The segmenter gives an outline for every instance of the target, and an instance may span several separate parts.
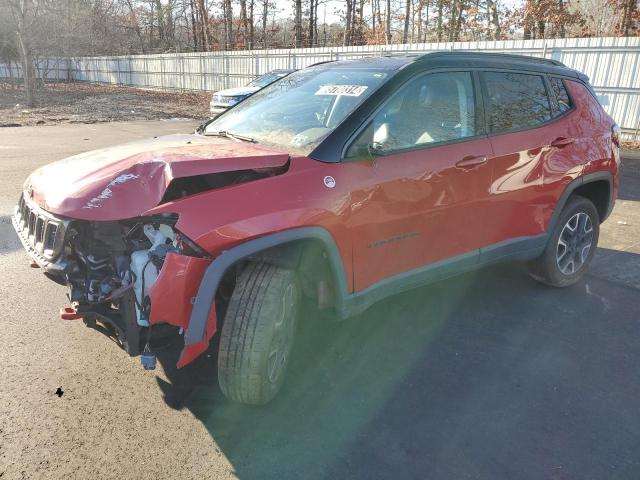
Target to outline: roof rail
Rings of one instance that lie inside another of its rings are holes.
[[[551,65],[565,67],[563,63],[557,60],[538,57],[514,54],[490,52],[482,52],[470,50],[457,50],[453,51],[437,51],[425,53],[421,58],[437,56],[445,56],[460,55],[484,57],[504,58],[508,58],[525,62]]]

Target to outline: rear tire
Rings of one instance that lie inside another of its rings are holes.
[[[579,281],[585,273],[595,253],[599,236],[600,219],[596,208],[591,201],[583,197],[575,195],[571,197],[562,211],[549,239],[548,243],[542,255],[529,263],[529,273],[535,279],[545,284],[557,287],[564,287],[572,285]]]
[[[227,398],[241,403],[259,405],[267,403],[275,397],[283,383],[293,344],[300,301],[301,291],[295,271],[263,262],[252,262],[247,265],[240,274],[228,305],[221,333],[218,357],[218,375],[220,387]]]

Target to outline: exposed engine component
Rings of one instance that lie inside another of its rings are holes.
[[[167,254],[172,251],[178,252],[177,248],[174,244],[176,241],[176,235],[172,228],[165,224],[161,224],[157,228],[151,224],[145,224],[143,227],[144,234],[151,243],[150,248],[138,250],[131,253],[131,260],[130,267],[133,274],[134,282],[134,289],[136,300],[136,308],[138,325],[147,327],[149,324],[148,318],[149,310],[149,291],[157,279],[161,267]]]
[[[69,229],[68,240],[65,246],[65,256],[71,260],[65,274],[67,283],[71,289],[70,300],[85,307],[114,304],[131,290],[135,306],[136,322],[141,327],[147,327],[150,310],[149,293],[157,278],[168,253],[173,252],[189,255],[199,255],[197,248],[191,241],[174,230],[175,216],[153,217],[116,222],[73,222]]]

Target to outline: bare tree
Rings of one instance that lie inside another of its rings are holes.
[[[242,30],[243,38],[245,49],[249,49],[249,33],[247,11],[247,4],[246,0],[239,0],[240,6],[240,22]]]
[[[405,0],[405,6],[404,23],[402,39],[402,43],[406,44],[408,40],[408,36],[411,17],[411,6],[412,0]]]
[[[498,10],[497,5],[497,0],[487,0],[487,7],[489,22],[493,29],[493,39],[498,41],[501,37],[501,26],[499,20]]]
[[[294,33],[295,47],[298,48],[302,47],[302,30],[303,32],[302,23],[302,0],[294,0]]]
[[[33,53],[31,45],[31,29],[35,20],[39,13],[39,5],[32,0],[10,0],[8,4],[11,10],[14,20],[21,61],[22,73],[26,96],[26,104],[29,106],[35,106],[35,94],[36,82],[33,61]]]

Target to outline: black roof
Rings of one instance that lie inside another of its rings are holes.
[[[328,68],[377,68],[385,70],[399,70],[410,64],[418,64],[424,68],[462,67],[467,68],[493,68],[523,70],[553,73],[575,77],[583,75],[566,66],[561,62],[556,60],[520,55],[459,50],[457,51],[438,51],[423,53],[394,54],[325,62],[316,65],[326,64]]]

